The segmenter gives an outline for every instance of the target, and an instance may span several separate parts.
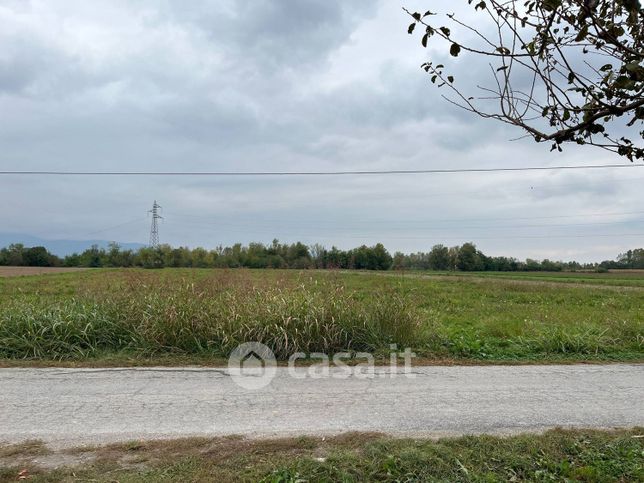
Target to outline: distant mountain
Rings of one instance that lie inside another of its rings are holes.
[[[0,249],[14,243],[21,243],[27,247],[38,246],[44,246],[51,253],[61,257],[75,253],[80,253],[94,244],[106,249],[110,241],[106,240],[48,240],[24,234],[8,233],[0,233]],[[139,243],[124,243],[116,241],[122,248],[136,250],[147,245]]]

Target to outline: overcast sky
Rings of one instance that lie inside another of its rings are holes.
[[[550,154],[549,147],[529,140],[511,141],[518,133],[472,116],[445,102],[419,66],[429,55],[407,31],[409,19],[400,7],[421,11],[454,2],[346,0],[174,0],[0,0],[0,168],[4,170],[40,170],[305,171],[504,167],[624,163],[622,158],[590,147]],[[390,251],[426,251],[436,243],[454,245],[473,240],[486,254],[588,261],[612,258],[629,248],[644,246],[644,168],[583,171],[299,178],[128,178],[0,177],[0,232],[22,233],[50,239],[100,239],[147,243],[150,220],[146,215],[155,199],[164,207],[160,241],[176,245],[213,247],[238,242],[302,241],[346,248],[382,241]],[[454,67],[458,83],[488,68],[463,55]]]

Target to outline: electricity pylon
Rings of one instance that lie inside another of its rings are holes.
[[[152,222],[150,234],[150,241],[149,243],[150,247],[154,248],[158,247],[159,243],[158,224],[158,219],[162,219],[164,218],[158,214],[160,207],[155,199],[152,209],[148,211],[152,214]]]

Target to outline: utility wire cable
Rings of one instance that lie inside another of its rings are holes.
[[[429,222],[423,228],[411,227],[416,231],[424,231],[431,232],[444,230],[448,229],[452,230],[471,229],[483,229],[487,230],[496,229],[540,228],[570,228],[584,226],[603,226],[632,224],[644,222],[644,220],[625,220],[614,222],[595,222],[581,223],[559,224],[537,224],[497,225],[472,225],[442,226],[436,226]],[[181,224],[189,224],[197,226],[223,226],[236,228],[249,229],[263,228],[275,230],[276,229],[301,228],[314,229],[318,228],[328,229],[329,227],[342,228],[342,223],[337,223],[324,227],[316,224],[294,223],[280,223],[262,224],[246,222],[230,222],[226,221],[216,222],[202,222],[178,219],[173,218],[171,222]],[[394,227],[399,230],[402,229],[399,225]]]
[[[419,219],[407,220],[400,219],[390,220],[367,220],[363,219],[359,220],[352,219],[343,221],[352,224],[365,224],[367,225],[380,224],[392,225],[397,224],[421,224],[429,226],[436,223],[451,223],[472,222],[485,223],[489,221],[503,221],[526,220],[578,218],[595,217],[608,217],[619,216],[640,215],[644,214],[644,211],[634,211],[630,212],[585,213],[562,215],[519,217],[492,217],[456,218],[429,219],[423,220]],[[203,216],[173,212],[169,213],[166,214],[178,219],[187,218],[202,220],[213,223],[223,223],[212,216]],[[311,224],[316,226],[325,225],[337,225],[337,221],[327,220],[308,220]],[[283,223],[285,219],[269,219],[261,217],[261,221],[268,223]],[[301,223],[296,220],[289,220],[299,226]],[[248,223],[256,224],[256,221],[248,221]]]
[[[346,234],[342,233],[331,236],[327,235],[318,235],[298,233],[283,234],[292,240],[316,240],[323,239],[327,240],[350,239],[362,240],[369,239],[373,239],[375,235],[380,240],[469,240],[528,239],[550,239],[555,238],[559,239],[594,238],[615,238],[634,237],[640,238],[644,237],[644,233],[622,233],[576,234],[572,234],[558,235],[554,234],[538,235],[507,235],[479,236],[472,234],[462,235],[456,236],[452,234],[448,235],[434,234],[430,236],[409,236],[378,234],[378,235],[364,233],[362,234],[354,233]],[[264,235],[270,238],[275,238],[274,232],[278,230],[253,230],[244,233],[250,236]],[[270,231],[273,235],[268,234]]]
[[[148,218],[139,218],[132,220],[123,223],[98,230],[87,233],[86,236],[92,235],[107,231],[128,225],[136,223],[140,223],[140,222],[145,220]]]
[[[162,171],[68,171],[46,170],[22,171],[10,171],[6,170],[0,171],[0,175],[33,176],[222,176],[336,176],[426,174],[482,173],[499,172],[545,171],[562,170],[576,170],[644,167],[644,164],[632,164],[612,164],[565,166],[500,167],[492,168],[458,168],[436,169],[388,170],[324,171],[209,171],[182,172]]]

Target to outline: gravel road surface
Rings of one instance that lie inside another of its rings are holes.
[[[349,431],[373,431],[405,436],[435,436],[477,433],[512,433],[542,430],[558,426],[600,428],[644,426],[644,365],[602,365],[488,366],[466,367],[414,367],[411,375],[385,373],[374,378],[350,377],[335,368],[327,378],[293,378],[286,368],[279,368],[271,384],[260,390],[247,390],[237,385],[228,369],[198,368],[52,369],[0,369],[0,442],[15,442],[37,438],[56,446],[104,443],[123,440],[237,434],[255,437],[332,434]],[[300,377],[307,374],[307,368],[296,368]]]

